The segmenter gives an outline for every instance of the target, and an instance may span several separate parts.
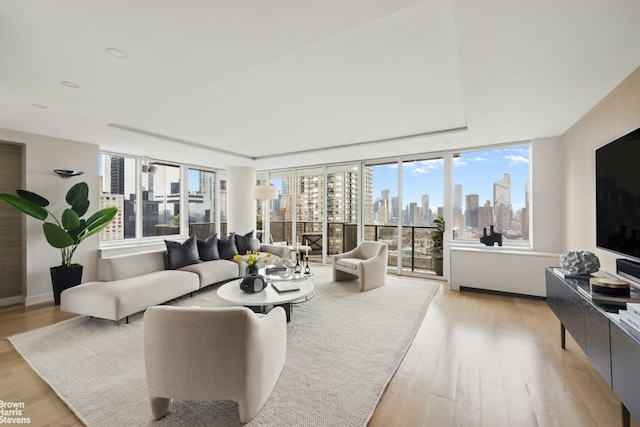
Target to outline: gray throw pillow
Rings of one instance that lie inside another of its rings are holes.
[[[196,236],[191,236],[182,243],[174,241],[165,240],[167,250],[169,266],[170,269],[177,269],[182,267],[200,262],[196,240]]]
[[[217,260],[221,258],[220,257],[218,247],[218,241],[217,234],[215,234],[204,240],[198,239],[197,242],[197,246],[200,260],[203,261]]]
[[[260,247],[255,244],[255,240],[253,237],[253,230],[243,236],[235,234],[235,241],[237,249],[239,254],[244,255],[248,251],[258,251]]]
[[[232,258],[239,253],[236,246],[234,233],[230,233],[225,239],[218,239],[218,247],[219,255],[220,259],[230,260],[234,259]]]

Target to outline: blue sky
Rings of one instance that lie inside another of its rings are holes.
[[[529,178],[529,162],[530,158],[528,146],[522,146],[499,149],[483,150],[473,152],[461,153],[460,157],[454,158],[453,183],[462,185],[462,203],[464,208],[465,195],[473,193],[478,194],[481,206],[487,200],[492,200],[492,184],[507,173],[511,174],[512,202],[514,210],[524,207],[525,185]],[[413,202],[421,203],[421,197],[424,193],[429,195],[431,209],[443,206],[443,159],[418,162],[408,162],[403,165],[403,205]],[[391,189],[393,197],[397,195],[397,164],[374,167],[374,173],[373,194],[375,199],[380,197],[382,189]]]

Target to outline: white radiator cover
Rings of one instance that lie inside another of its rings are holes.
[[[463,287],[535,296],[546,297],[545,274],[544,268],[550,266],[558,266],[559,254],[528,251],[510,250],[497,247],[491,248],[450,248],[450,279],[451,289],[458,290]]]

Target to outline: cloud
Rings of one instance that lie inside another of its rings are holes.
[[[503,157],[505,158],[505,159],[510,161],[511,164],[525,163],[529,164],[529,158],[524,157],[524,156],[511,155],[507,155]]]
[[[417,176],[427,174],[431,171],[438,171],[443,169],[443,165],[444,163],[443,159],[435,159],[433,160],[429,160],[413,162],[404,163],[403,168],[407,168],[412,175]]]
[[[411,172],[412,175],[417,176],[429,173],[429,170],[426,168],[419,167],[415,167]]]

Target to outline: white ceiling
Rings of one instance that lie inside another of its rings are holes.
[[[123,0],[101,1],[71,0],[24,0],[0,2],[0,127],[99,144],[103,150],[216,167],[250,165],[263,169],[375,158],[561,135],[616,85],[640,65],[640,3],[636,0],[428,0],[327,0],[319,1]],[[127,52],[121,60],[105,53],[108,47]],[[60,81],[73,81],[79,88],[64,87]]]

